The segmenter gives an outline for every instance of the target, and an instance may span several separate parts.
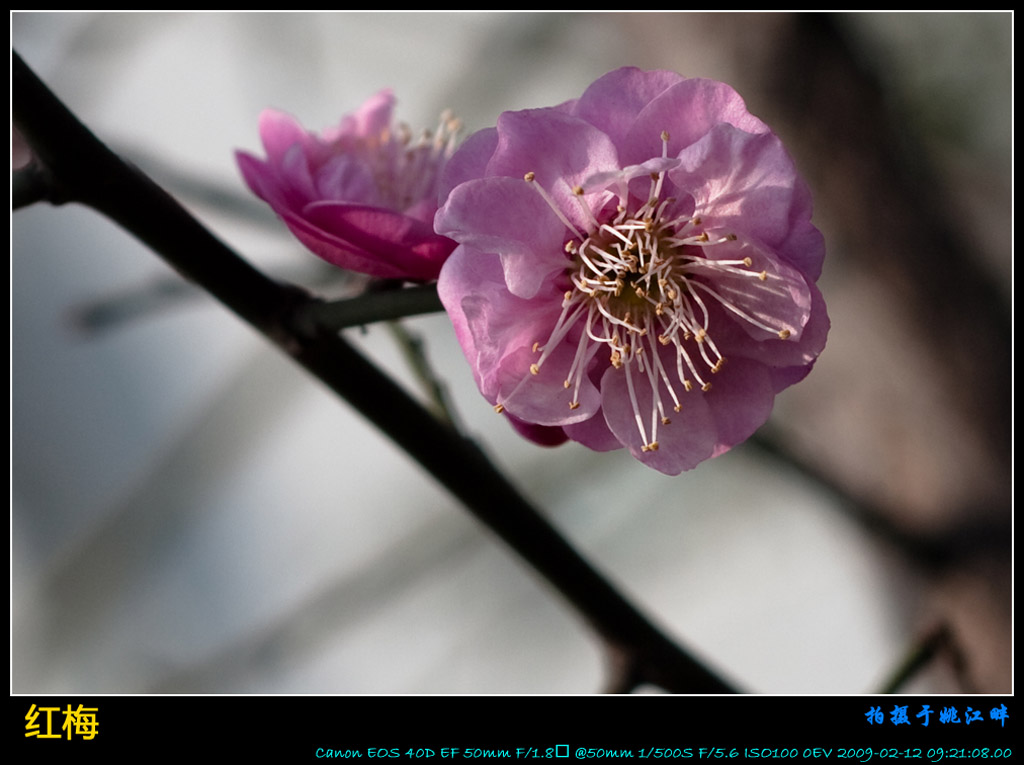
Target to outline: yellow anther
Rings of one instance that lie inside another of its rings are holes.
[[[708,392],[710,390],[712,386],[710,382],[706,382],[701,386],[701,390],[704,392]]]
[[[743,259],[743,261],[744,265],[748,267],[752,266],[752,260],[753,259],[748,256]]]
[[[503,412],[504,411],[504,407],[500,404],[496,404],[493,408],[495,412],[499,414]]]
[[[759,280],[763,282],[766,281],[767,277],[767,272],[763,270],[758,276]]]
[[[528,182],[533,182],[535,179],[535,173],[532,171],[528,172],[524,175],[524,180]]]
[[[784,329],[779,331],[778,335],[780,339],[784,340],[789,338],[791,334],[790,330]]]
[[[580,405],[579,401],[574,401],[569,403],[569,407],[572,411],[573,410],[577,409]]]
[[[539,366],[536,364],[531,364],[530,366],[530,370],[531,374],[536,375],[538,375],[540,370]]]

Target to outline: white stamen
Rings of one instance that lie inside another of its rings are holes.
[[[529,172],[525,176],[574,238],[565,243],[568,284],[561,312],[547,339],[533,346],[540,355],[528,368],[535,376],[554,350],[566,341],[575,343],[575,350],[563,381],[568,409],[579,408],[583,381],[592,375],[600,357],[625,376],[629,400],[643,452],[658,450],[658,428],[670,426],[666,400],[677,413],[683,409],[682,396],[697,387],[703,392],[711,391],[710,375],[722,373],[727,359],[714,340],[713,314],[707,301],[712,299],[738,319],[783,339],[790,337],[790,328],[760,319],[715,288],[717,278],[726,277],[738,284],[749,284],[752,293],[764,289],[776,299],[784,295],[781,277],[762,268],[755,270],[752,256],[708,258],[705,250],[739,240],[735,233],[704,229],[701,215],[677,214],[678,207],[666,170],[652,174],[647,198],[638,204],[629,194],[627,181],[618,184],[618,202],[611,218],[597,219],[580,186],[570,187],[591,233],[583,234]],[[651,394],[650,410],[642,413],[637,385],[646,385]],[[667,158],[669,135],[662,132],[662,160]]]
[[[570,222],[547,192],[535,179],[535,173],[532,170],[524,175],[524,180],[528,182],[541,196],[566,227],[578,238],[583,239],[584,235]]]

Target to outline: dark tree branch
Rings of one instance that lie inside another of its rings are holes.
[[[395,441],[547,580],[575,607],[600,635],[614,656],[627,656],[629,683],[620,683],[615,690],[628,690],[645,681],[674,692],[699,693],[730,693],[736,690],[671,641],[581,557],[472,443],[435,418],[345,341],[333,326],[322,323],[311,306],[321,305],[301,289],[272,281],[218,240],[162,189],[136,169],[128,166],[92,135],[42,83],[15,52],[12,56],[12,99],[14,120],[53,182],[48,199],[79,202],[100,211],[144,242],[186,277],[201,286],[281,348]]]

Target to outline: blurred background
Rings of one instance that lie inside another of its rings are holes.
[[[821,287],[833,322],[829,344],[810,377],[778,398],[772,419],[755,440],[674,479],[647,470],[625,453],[597,454],[573,444],[549,451],[520,440],[480,397],[444,314],[409,320],[471,432],[562,532],[660,624],[731,681],[755,693],[864,693],[876,691],[915,647],[927,646],[928,660],[905,691],[1002,693],[1011,691],[1011,14],[157,14],[12,14],[12,46],[89,127],[173,192],[218,235],[267,271],[330,295],[349,288],[292,240],[271,213],[247,195],[234,163],[234,149],[258,150],[257,114],[267,106],[289,111],[310,128],[328,127],[383,86],[395,88],[399,117],[418,131],[451,107],[471,131],[493,125],[500,111],[561,103],[614,67],[633,65],[725,80],[780,134],[811,186],[828,251]],[[598,643],[557,595],[413,463],[323,387],[205,295],[189,290],[153,253],[90,210],[37,205],[12,215],[12,691],[19,693],[592,693],[606,676]],[[386,330],[376,327],[347,335],[414,390],[414,383]]]

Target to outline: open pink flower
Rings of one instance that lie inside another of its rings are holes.
[[[292,116],[268,109],[260,115],[259,130],[268,159],[262,160],[242,151],[235,153],[242,175],[253,192],[269,204],[301,242],[314,253],[334,265],[378,277],[424,281],[436,279],[441,266],[456,244],[434,232],[432,223],[437,207],[439,175],[454,146],[455,121],[443,115],[438,133],[413,142],[407,128],[391,125],[395,97],[387,89],[370,98],[358,111],[343,118],[339,126],[317,135],[306,131]]]
[[[829,323],[817,285],[824,254],[823,238],[811,222],[811,196],[778,138],[722,83],[630,68],[614,71],[594,82],[580,98],[551,108],[502,113],[496,127],[474,134],[452,158],[441,181],[446,200],[435,218],[436,230],[460,243],[442,270],[438,289],[482,394],[499,410],[510,414],[521,433],[545,444],[567,437],[601,451],[625,446],[643,463],[673,476],[721,453],[750,436],[768,418],[775,394],[806,376],[825,344]]]

